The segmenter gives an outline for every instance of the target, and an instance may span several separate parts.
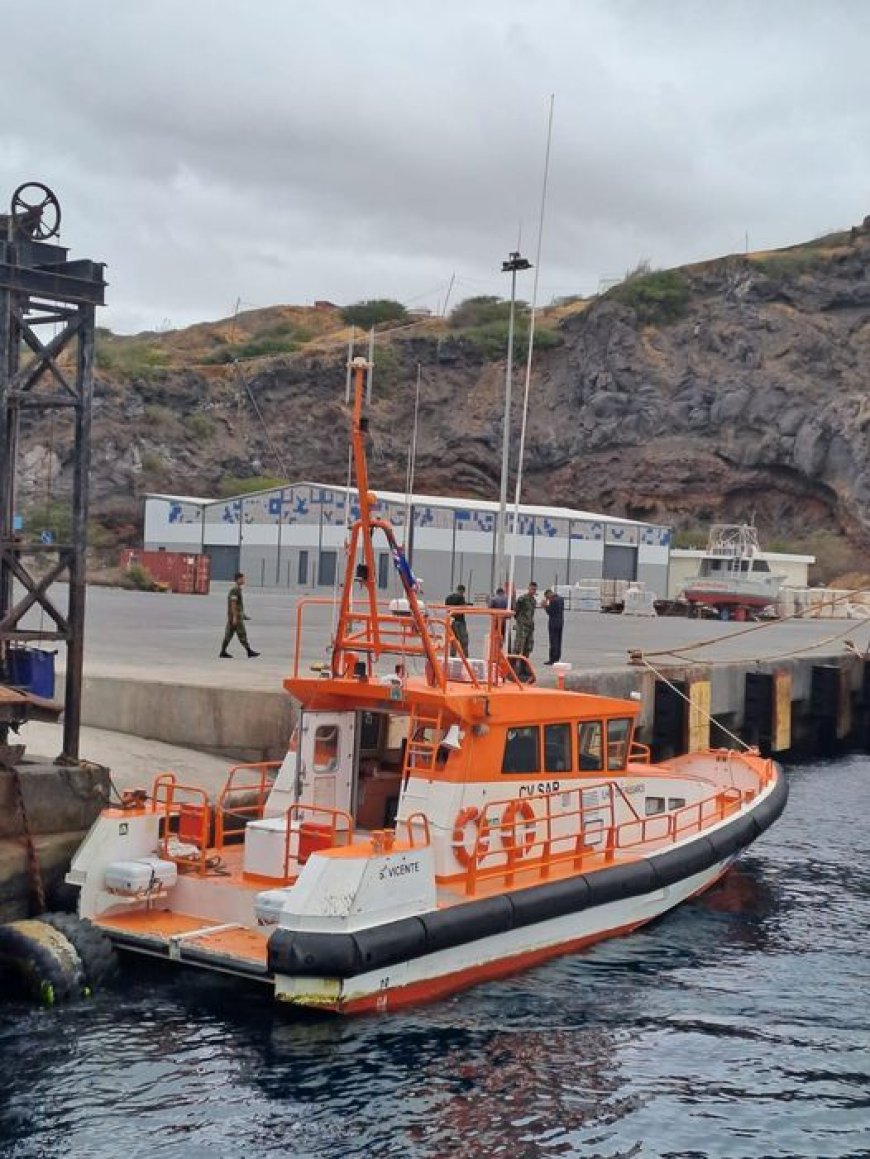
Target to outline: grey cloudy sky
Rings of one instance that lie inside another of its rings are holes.
[[[0,208],[20,182],[39,179],[55,189],[64,210],[62,241],[78,256],[108,263],[109,303],[99,322],[123,333],[228,316],[235,307],[393,296],[412,306],[439,307],[454,274],[453,302],[475,294],[509,292],[500,268],[522,225],[523,250],[534,255],[550,94],[555,108],[539,299],[593,291],[644,259],[662,267],[744,249],[784,246],[859,222],[870,210],[870,3],[861,0],[222,0],[0,0]],[[531,296],[529,275],[519,293]]]

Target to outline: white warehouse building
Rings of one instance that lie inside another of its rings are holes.
[[[261,492],[218,500],[155,494],[145,496],[144,549],[209,554],[213,580],[230,580],[237,571],[245,572],[249,585],[310,592],[334,589],[348,525],[358,514],[356,490],[301,481]],[[585,579],[619,579],[643,581],[648,589],[663,597],[668,587],[670,528],[560,507],[521,505],[514,536],[513,508],[509,506],[506,551],[515,553],[515,583],[523,587],[533,577],[540,586],[571,585]],[[398,493],[377,490],[376,516],[390,522],[429,598],[439,600],[461,582],[472,599],[490,594],[496,584],[495,557],[498,504],[489,501],[416,495],[410,498]],[[400,586],[384,542],[375,535],[378,584],[387,597],[397,594]]]

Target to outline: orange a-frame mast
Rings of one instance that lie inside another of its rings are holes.
[[[364,397],[371,364],[358,356],[351,361],[353,380],[352,444],[355,476],[359,497],[360,516],[352,525],[348,547],[340,610],[332,654],[333,675],[344,675],[349,663],[356,663],[360,652],[367,653],[366,672],[370,671],[372,662],[385,652],[395,650],[383,639],[377,603],[375,560],[372,540],[375,529],[380,529],[384,534],[408,601],[411,622],[428,663],[427,673],[431,683],[440,686],[443,682],[442,664],[438,657],[429,632],[428,625],[419,604],[414,577],[389,522],[372,517],[371,509],[376,501],[368,486],[365,440],[368,424],[362,413]],[[353,592],[354,583],[360,584],[366,591],[368,604],[367,629],[364,634],[354,631]],[[363,560],[357,563],[361,540]]]

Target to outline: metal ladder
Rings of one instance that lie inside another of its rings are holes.
[[[414,739],[427,730],[440,732],[443,728],[443,717],[440,708],[434,716],[421,714],[415,708],[410,717],[402,771],[405,785],[411,774],[430,773],[435,769],[438,750],[441,744],[441,740]]]

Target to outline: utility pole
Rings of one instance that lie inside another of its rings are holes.
[[[511,273],[511,288],[506,369],[500,489],[498,521],[497,527],[494,587],[505,582],[505,548],[507,495],[509,464],[511,399],[512,388],[513,356],[517,272],[532,269],[532,264],[517,251],[510,253],[508,259],[502,263],[502,271]]]

